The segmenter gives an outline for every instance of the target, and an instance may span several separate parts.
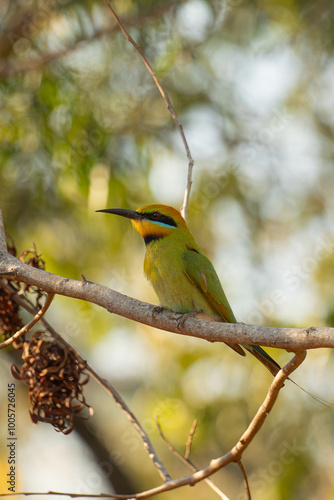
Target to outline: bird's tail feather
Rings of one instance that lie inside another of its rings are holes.
[[[266,366],[273,376],[275,376],[281,368],[260,346],[253,345],[249,345],[241,344],[244,349],[248,350],[252,354],[265,366]],[[334,405],[334,403],[323,399],[313,394],[301,386],[288,376],[288,380],[312,398],[321,404],[329,408],[329,407]]]
[[[255,345],[251,345],[241,344],[243,348],[247,350],[254,356],[271,372],[273,376],[277,376],[276,375],[281,368],[279,364],[275,361],[259,346]]]

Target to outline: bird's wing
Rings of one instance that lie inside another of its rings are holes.
[[[183,256],[185,273],[188,279],[198,288],[212,308],[220,315],[223,321],[232,323],[236,322],[236,319],[226,297],[218,277],[211,262],[201,253],[196,249],[187,247],[186,251]]]
[[[218,277],[211,262],[201,253],[196,249],[187,247],[186,251],[183,256],[184,262],[185,275],[199,290],[212,308],[221,317],[224,322],[235,323],[236,319],[226,297]],[[226,344],[241,355],[246,356],[241,346],[237,344]]]
[[[202,254],[196,249],[188,247],[183,257],[184,257],[185,273],[188,278],[201,292],[211,306],[221,317],[224,322],[235,323],[236,319],[226,297],[218,277],[211,262]],[[244,348],[250,352],[262,363],[268,368],[271,373],[275,376],[280,369],[280,367],[260,346],[241,344],[227,343],[228,346],[243,356],[245,356]]]

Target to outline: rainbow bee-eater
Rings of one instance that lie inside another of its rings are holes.
[[[211,262],[201,251],[180,212],[172,207],[158,204],[143,206],[134,211],[125,209],[106,209],[97,211],[119,215],[130,219],[134,228],[139,232],[144,239],[146,247],[146,251],[144,263],[144,273],[152,285],[160,301],[161,306],[178,313],[193,313],[208,319],[232,323],[237,321],[224,292],[216,272]],[[226,344],[241,355],[246,356],[243,348],[247,350],[266,366],[274,376],[281,368],[260,346],[232,343]]]

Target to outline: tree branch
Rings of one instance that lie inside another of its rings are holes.
[[[243,478],[245,488],[248,500],[251,500],[251,495],[250,491],[249,484],[246,472],[242,463],[240,459],[237,463],[241,471]]]
[[[306,357],[306,350],[302,351],[296,352],[292,360],[279,371],[269,389],[265,400],[257,412],[251,423],[245,432],[231,451],[232,454],[236,456],[234,461],[239,461],[242,455],[242,454],[249,445],[262,426],[264,422],[271,410],[284,383],[291,373],[303,362]]]
[[[193,440],[198,423],[198,421],[199,420],[195,419],[189,432],[187,441],[186,445],[186,449],[184,458],[187,460],[189,460],[190,456],[191,448]]]
[[[186,465],[194,472],[200,470],[190,461],[189,456],[183,456],[172,444],[165,436],[162,431],[157,414],[155,420],[158,432],[160,436],[167,446],[170,451],[182,462]],[[206,478],[205,481],[212,490],[223,500],[230,500],[215,484],[210,478]],[[197,424],[197,420],[195,420],[192,427],[189,433],[189,436],[193,436],[193,433],[195,429]],[[195,421],[196,425],[194,425]],[[188,449],[188,442],[187,447]],[[189,438],[188,441],[189,443]]]
[[[179,334],[197,337],[212,342],[241,343],[274,347],[294,351],[303,349],[324,348],[334,348],[334,328],[327,327],[293,328],[281,328],[250,325],[239,323],[234,324],[204,320],[190,317],[181,322],[182,315],[166,310],[156,313],[155,306],[132,298],[101,285],[86,281],[79,281],[66,278],[29,266],[10,255],[3,252],[0,247],[0,275],[11,279],[40,287],[48,293],[57,294],[87,301],[98,305],[111,312],[135,321],[160,329]]]
[[[86,371],[105,389],[107,393],[113,397],[116,403],[122,410],[125,414],[139,434],[143,442],[145,448],[158,471],[164,481],[168,481],[172,479],[171,478],[162,462],[158,458],[158,457],[148,436],[133,413],[125,402],[121,397],[117,391],[105,380],[101,378],[89,364],[86,365]]]

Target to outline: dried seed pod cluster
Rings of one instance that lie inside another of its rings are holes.
[[[4,339],[10,338],[13,334],[20,330],[23,326],[22,320],[19,316],[19,306],[12,298],[13,293],[11,293],[0,288],[0,334],[3,335]],[[6,236],[10,239],[10,243],[8,243],[7,248],[11,255],[16,256],[16,249],[13,241],[8,235]],[[17,343],[12,344],[17,348],[22,346],[22,339]],[[4,283],[8,284],[9,280],[3,279]],[[13,282],[9,283],[14,283],[17,288],[17,283]]]
[[[3,282],[7,285],[9,284],[14,292],[10,292],[0,287],[0,334],[6,339],[10,337],[16,332],[20,330],[23,326],[23,322],[19,316],[19,305],[13,300],[13,296],[15,293],[19,293],[23,295],[27,292],[35,294],[35,306],[40,307],[40,299],[46,293],[38,287],[32,287],[25,284],[20,284],[14,281],[3,278]],[[38,253],[35,244],[32,249],[23,251],[18,259],[27,264],[45,270],[45,262]],[[10,240],[7,245],[8,252],[15,257],[17,253],[14,242],[11,237],[7,235],[8,240]],[[21,349],[23,346],[24,337],[21,337],[19,341],[13,343],[13,347]]]
[[[73,416],[84,409],[88,409],[88,415],[92,415],[92,409],[85,401],[83,393],[83,387],[90,377],[84,372],[85,363],[74,350],[68,348],[65,343],[56,342],[47,331],[40,331],[33,334],[30,340],[23,336],[11,344],[15,349],[22,349],[23,366],[19,368],[12,366],[12,373],[14,377],[23,381],[29,387],[30,415],[34,423],[41,422],[49,423],[62,433],[67,434],[73,430]],[[30,307],[41,308],[40,299],[46,294],[42,289],[2,278],[0,282],[0,334],[6,339],[10,337],[24,326],[19,314],[19,306],[15,301],[16,294],[25,299]],[[33,249],[23,251],[19,258],[23,263],[45,270],[45,263],[34,244]],[[16,250],[13,240],[7,235],[10,241],[7,246],[10,253],[16,257]],[[6,286],[1,288],[1,283]]]
[[[22,319],[19,316],[19,307],[16,303],[12,298],[13,293],[8,292],[0,288],[0,333],[5,339],[9,338],[23,327]],[[18,344],[14,343],[14,347],[22,347],[22,341],[21,338]],[[6,284],[9,282],[5,279]]]
[[[45,332],[39,331],[34,334],[29,342],[25,342],[22,356],[24,363],[20,371],[15,365],[12,369],[13,375],[27,384],[29,389],[30,409],[30,415],[34,423],[41,422],[49,423],[62,433],[67,434],[73,430],[73,416],[84,409],[88,409],[90,415],[93,411],[86,402],[83,393],[83,386],[88,382],[89,376],[84,373],[85,363],[79,358],[75,352],[59,345]]]

